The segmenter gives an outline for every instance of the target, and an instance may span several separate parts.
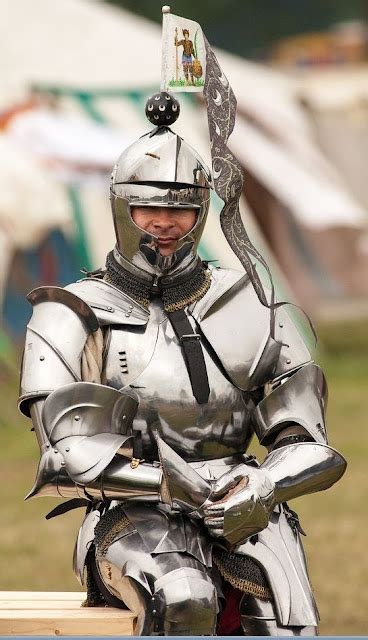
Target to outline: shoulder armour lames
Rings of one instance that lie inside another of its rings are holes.
[[[212,273],[213,282],[209,291],[192,310],[192,314],[200,326],[202,332],[214,350],[234,385],[243,390],[250,390],[261,386],[277,377],[281,377],[311,360],[309,351],[291,319],[282,307],[276,311],[276,321],[275,340],[270,337],[270,310],[261,304],[248,277],[234,270],[214,269]]]
[[[95,314],[85,301],[67,290],[57,287],[41,287],[32,291],[27,297],[33,308],[33,313],[27,328],[26,340],[22,366],[19,406],[21,412],[29,416],[29,401],[38,397],[45,397],[55,389],[69,383],[81,380],[81,356],[88,335],[99,328],[99,324]]]
[[[100,325],[118,324],[123,325],[146,325],[149,317],[149,311],[113,285],[103,280],[95,278],[87,278],[67,286],[66,290],[72,292],[85,301],[97,316]]]

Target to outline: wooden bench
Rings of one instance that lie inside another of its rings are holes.
[[[0,635],[23,635],[27,636],[54,635],[60,636],[79,635],[132,636],[135,619],[134,614],[129,611],[111,607],[81,607],[81,603],[85,600],[86,594],[82,592],[24,592],[2,591],[0,595]]]

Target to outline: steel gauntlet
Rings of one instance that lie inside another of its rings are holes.
[[[244,464],[240,464],[220,477],[215,483],[212,491],[207,501],[203,507],[204,522],[212,536],[225,538],[229,542],[235,544],[257,533],[266,527],[275,504],[274,493],[275,484],[267,470]]]

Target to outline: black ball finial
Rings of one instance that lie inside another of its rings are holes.
[[[172,95],[164,91],[163,92],[157,93],[148,98],[145,109],[146,116],[151,123],[157,126],[171,126],[177,119],[180,112],[180,104]]]

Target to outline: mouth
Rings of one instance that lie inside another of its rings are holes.
[[[159,237],[158,240],[158,244],[164,246],[166,246],[172,244],[173,242],[177,242],[177,238],[171,237]]]

